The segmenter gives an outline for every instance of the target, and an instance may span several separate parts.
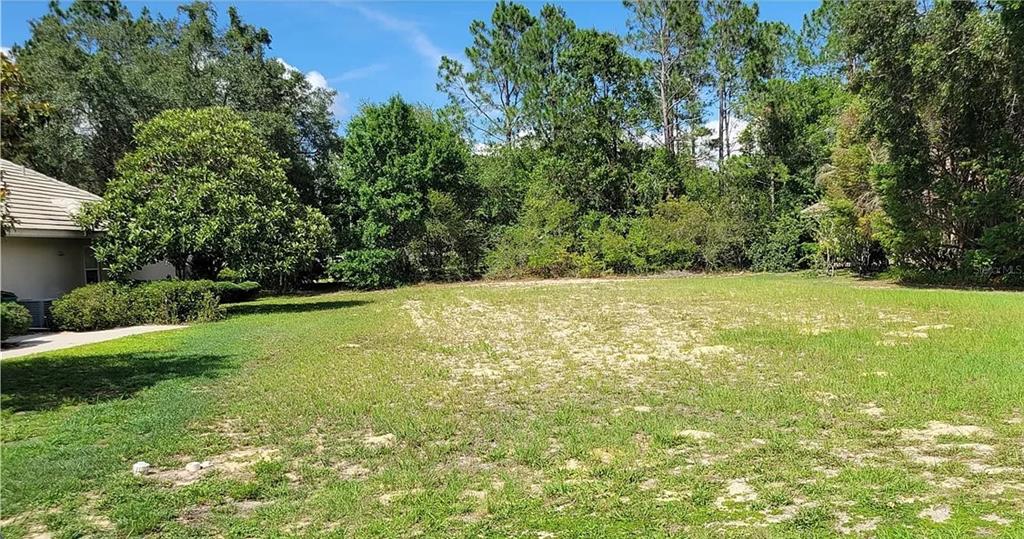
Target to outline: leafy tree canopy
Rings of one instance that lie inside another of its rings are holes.
[[[139,127],[135,142],[137,147],[120,162],[103,200],[85,211],[84,225],[103,231],[94,245],[97,257],[115,277],[122,277],[148,263],[166,260],[174,265],[180,277],[215,278],[222,269],[229,267],[263,283],[282,284],[316,263],[317,258],[330,249],[332,240],[325,218],[316,210],[302,207],[295,189],[286,181],[285,162],[271,152],[253,127],[241,114],[222,107],[196,110],[169,110]]]

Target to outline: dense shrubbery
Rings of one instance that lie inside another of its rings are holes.
[[[506,228],[487,259],[491,277],[522,277],[596,276],[610,274],[649,273],[670,270],[698,270],[717,269],[738,265],[742,251],[742,239],[733,223],[721,214],[713,214],[698,203],[685,199],[672,199],[656,204],[648,214],[636,217],[614,217],[598,212],[590,212],[577,220],[573,205],[555,194],[549,188],[537,187],[529,192],[519,224]]]
[[[337,281],[352,288],[361,289],[372,289],[396,286],[402,283],[408,271],[403,268],[403,259],[398,251],[387,249],[360,249],[346,252],[328,267],[328,274]]]
[[[230,281],[217,281],[212,283],[214,293],[217,295],[221,303],[234,303],[251,301],[257,298],[261,290],[260,284],[253,281],[234,282]]]
[[[23,306],[11,301],[2,301],[0,304],[0,340],[5,340],[10,337],[24,334],[28,331],[31,321],[31,316],[28,310]]]
[[[51,311],[55,326],[61,329],[73,331],[86,331],[145,324],[174,324],[215,320],[221,317],[220,304],[250,301],[258,297],[261,285],[252,281],[241,282],[200,280],[161,280],[159,281],[123,283],[105,282],[84,286],[73,290],[54,302]]]
[[[77,288],[54,302],[51,311],[54,323],[59,329],[75,331],[86,331],[144,324],[173,324],[214,320],[220,317],[219,300],[212,281],[189,281],[167,280],[142,283],[128,283],[104,282]]]

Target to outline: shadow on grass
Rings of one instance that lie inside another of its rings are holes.
[[[368,301],[358,300],[329,300],[327,301],[300,301],[283,303],[279,302],[272,303],[264,302],[234,304],[224,306],[228,315],[236,315],[291,313],[299,313],[332,310],[358,306],[368,304]]]
[[[15,359],[0,363],[0,390],[3,408],[16,412],[51,409],[66,405],[103,402],[107,400],[128,398],[142,390],[164,380],[183,378],[213,378],[227,370],[229,356],[214,355],[153,353],[125,353],[115,354],[61,357],[38,357],[25,360]]]
[[[990,281],[978,281],[972,282],[966,279],[917,277],[905,278],[895,278],[882,275],[863,275],[851,274],[854,279],[861,282],[877,284],[879,283],[892,285],[896,287],[914,289],[956,290],[965,291],[1024,291],[1024,282],[1007,282],[1003,283]]]

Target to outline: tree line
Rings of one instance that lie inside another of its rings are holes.
[[[395,98],[362,107],[339,136],[330,108],[332,96],[269,55],[270,33],[245,23],[232,7],[227,27],[218,27],[215,10],[206,2],[183,5],[174,19],[131,13],[118,2],[75,2],[65,10],[54,4],[3,66],[3,156],[105,196],[83,216],[83,225],[104,230],[96,252],[116,276],[155,259],[172,260],[182,276],[211,277],[226,269],[282,288],[326,276],[355,287],[380,287],[421,280],[456,280],[480,276],[551,276],[738,268],[778,271],[812,267],[873,272],[893,266],[905,274],[940,274],[989,281],[1020,280],[1024,265],[1024,5],[1018,0],[937,2],[826,0],[798,28],[760,19],[757,4],[734,0],[629,0],[626,35],[578,27],[560,6],[547,4],[535,12],[517,2],[497,2],[489,20],[471,22],[464,59],[442,58],[437,86],[450,103],[437,111]]]

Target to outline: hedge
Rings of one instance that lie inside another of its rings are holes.
[[[256,299],[260,291],[261,287],[259,283],[252,281],[235,282],[227,281],[218,281],[213,283],[214,290],[220,299],[221,303],[234,303],[250,301]]]
[[[10,337],[20,335],[27,333],[31,322],[31,317],[29,311],[23,306],[10,301],[4,301],[0,303],[0,340],[5,340]]]
[[[89,331],[144,324],[172,324],[215,320],[222,315],[212,281],[190,281],[167,280],[135,284],[124,284],[113,282],[104,282],[85,286],[75,289],[54,302],[51,311],[53,322],[59,329],[74,331]]]

